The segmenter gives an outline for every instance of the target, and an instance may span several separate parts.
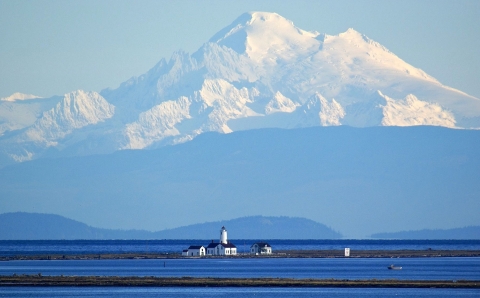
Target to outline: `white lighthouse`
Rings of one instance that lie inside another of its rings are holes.
[[[182,251],[182,256],[198,256],[198,257],[207,255],[212,256],[228,256],[237,254],[237,250],[236,246],[228,241],[226,228],[223,225],[220,231],[220,241],[216,244],[213,239],[206,247],[202,246],[191,246],[187,249]]]
[[[223,244],[227,244],[227,231],[225,227],[223,225],[220,231],[220,243]]]

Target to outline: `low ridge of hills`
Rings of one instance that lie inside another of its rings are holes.
[[[154,232],[142,230],[122,230],[94,228],[85,224],[59,215],[34,213],[15,212],[0,214],[0,240],[67,240],[90,239],[98,240],[111,239],[217,239],[218,230],[224,225],[228,228],[230,238],[237,239],[335,239],[342,238],[341,234],[324,225],[305,218],[252,216],[223,221],[209,222]]]
[[[480,226],[468,226],[468,227],[449,229],[427,229],[408,231],[403,231],[387,233],[376,233],[371,235],[372,238],[383,239],[480,239]]]
[[[337,239],[342,238],[342,234],[322,224],[306,218],[279,216],[281,217],[255,216],[244,217],[228,220],[201,223],[153,232],[144,230],[101,229],[89,226],[81,222],[58,215],[52,214],[17,212],[0,214],[0,240],[89,240],[136,239],[140,240],[147,239],[218,239],[218,231],[221,226],[226,226],[229,233],[229,238],[236,239]],[[468,226],[468,227],[449,229],[427,229],[407,231],[376,233],[371,235],[371,239],[417,239],[421,240],[450,239],[480,239],[480,226]]]
[[[143,239],[151,237],[151,232],[139,230],[119,230],[95,228],[78,221],[73,220],[59,215],[50,214],[18,212],[0,214],[0,240],[63,240],[86,239],[93,239],[97,240],[106,239]]]
[[[288,217],[284,216],[278,217],[251,216],[224,221],[208,222],[200,224],[191,225],[157,232],[162,238],[171,239],[216,239],[218,233],[215,234],[223,224],[229,232],[229,238],[238,239],[337,239],[342,237],[341,234],[324,225],[309,219],[296,217]]]

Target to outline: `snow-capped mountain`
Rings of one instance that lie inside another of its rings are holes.
[[[7,97],[1,98],[0,97],[0,101],[8,101],[12,102],[22,100],[27,100],[31,99],[40,98],[40,97],[35,95],[29,94],[25,94],[17,92]]]
[[[52,103],[58,99],[51,100],[45,99],[39,99],[40,97],[34,95],[18,93],[15,93],[8,97],[0,98],[0,137],[6,132],[19,130],[34,124],[35,122],[40,116],[42,112],[52,107]],[[37,99],[39,100],[32,100]]]
[[[5,136],[2,140],[2,146],[8,153],[10,158],[15,161],[20,162],[32,159],[38,152],[42,152],[52,147],[57,148],[61,150],[68,143],[67,136],[71,137],[75,133],[80,136],[81,129],[86,126],[97,124],[106,120],[114,115],[114,106],[110,104],[96,92],[75,91],[67,94],[62,98],[52,107],[43,112],[33,124],[13,134]],[[31,108],[39,110],[43,107],[49,107],[46,103],[45,105],[37,105]]]
[[[62,154],[73,155],[112,152],[116,150],[150,148],[187,141],[204,132],[213,131],[224,133],[241,130],[271,127],[290,128],[315,126],[348,125],[356,127],[430,125],[460,128],[480,128],[480,100],[442,84],[421,70],[410,65],[378,43],[351,28],[337,36],[305,31],[297,27],[290,21],[275,13],[254,12],[244,14],[216,34],[192,55],[178,51],[168,61],[163,59],[145,74],[122,83],[117,89],[106,89],[99,93],[76,91],[61,97],[23,101],[9,99],[0,101],[0,146],[3,152],[1,164],[40,157],[55,148]]]

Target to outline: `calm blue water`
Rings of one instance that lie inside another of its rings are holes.
[[[212,240],[98,240],[66,240],[58,241],[54,240],[42,241],[34,241],[24,240],[20,241],[8,240],[0,241],[0,256],[47,254],[88,254],[111,253],[133,252],[146,253],[177,253],[191,245],[206,245]],[[442,249],[449,250],[480,250],[480,240],[267,240],[272,246],[273,250],[328,250],[335,249],[342,250],[346,247],[350,247],[352,251],[355,250],[396,250],[400,249],[425,250],[429,248],[438,250]],[[250,246],[258,240],[231,240],[237,247],[240,253],[248,250]]]
[[[198,277],[251,277],[296,278],[375,279],[393,279],[458,280],[480,280],[480,258],[403,258],[399,259],[367,258],[354,258],[350,259],[338,258],[282,258],[276,259],[264,258],[250,259],[170,259],[162,260],[158,259],[150,260],[137,259],[127,260],[76,260],[12,261],[0,262],[0,275],[24,274],[61,275],[69,275],[126,276],[144,276],[181,277],[185,276]],[[401,270],[388,270],[387,266],[393,263],[404,268]]]
[[[368,288],[364,289],[336,288],[167,288],[156,288],[146,287],[134,288],[120,287],[110,288],[106,287],[84,288],[69,287],[61,288],[28,288],[15,287],[11,288],[0,288],[0,297],[114,297],[118,298],[129,297],[165,297],[169,298],[186,297],[228,297],[230,298],[251,297],[333,297],[338,298],[349,297],[479,297],[480,290],[458,289],[386,289]]]
[[[0,262],[0,275],[22,274],[65,275],[163,276],[255,277],[330,278],[343,279],[405,279],[456,280],[480,280],[480,258],[422,258],[374,259],[346,258],[326,259],[289,259],[285,258],[273,259],[253,258],[251,259],[179,259],[131,260],[69,260],[47,261],[12,261]],[[305,288],[165,288],[81,287],[47,287],[43,288],[23,287],[0,288],[0,297],[117,297],[211,297],[221,295],[232,297],[390,297],[480,297],[480,290],[452,289],[419,289]],[[0,256],[46,254],[63,254],[141,252],[172,253],[194,244],[205,244],[210,241],[188,240],[121,241],[88,241],[0,241]],[[461,249],[480,250],[480,240],[438,240],[430,241],[414,240],[410,241],[396,240],[270,240],[273,249],[340,249],[348,246],[353,250],[377,249],[382,250],[405,249]],[[244,245],[247,249],[255,240],[234,240],[241,253]],[[403,267],[403,270],[393,271],[385,268],[392,263]]]

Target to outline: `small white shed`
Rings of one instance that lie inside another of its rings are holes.
[[[272,248],[269,243],[263,242],[257,242],[259,243],[254,243],[250,248],[250,253],[255,254],[272,254]]]
[[[187,256],[205,256],[205,247],[203,246],[190,246],[187,251]],[[183,256],[183,253],[182,254]]]

